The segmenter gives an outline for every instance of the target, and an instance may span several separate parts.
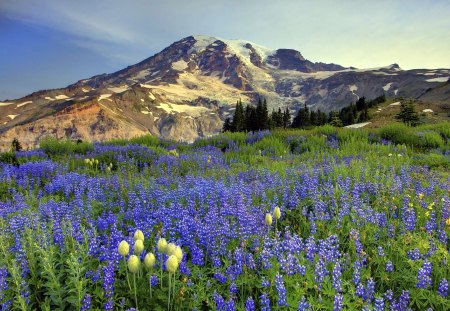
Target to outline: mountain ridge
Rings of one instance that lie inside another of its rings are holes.
[[[287,107],[294,113],[305,104],[312,108],[324,111],[337,110],[355,101],[360,97],[373,98],[384,94],[388,97],[398,97],[427,98],[426,93],[434,101],[449,100],[445,91],[429,92],[435,87],[442,86],[450,77],[450,69],[423,69],[403,70],[396,64],[383,67],[364,69],[309,61],[298,51],[291,49],[269,49],[254,43],[243,40],[228,40],[210,36],[197,35],[187,37],[175,42],[158,53],[135,64],[109,74],[103,74],[80,80],[64,88],[38,91],[19,99],[0,103],[0,148],[5,149],[16,136],[25,147],[35,147],[44,136],[66,137],[71,139],[98,140],[150,133],[154,135],[177,140],[192,141],[199,137],[212,135],[220,131],[224,119],[232,114],[236,101],[253,102],[262,97],[266,98],[270,109]],[[90,114],[83,114],[84,106],[89,107]]]

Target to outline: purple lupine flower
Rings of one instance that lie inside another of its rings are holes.
[[[444,298],[448,296],[448,283],[447,279],[443,278],[442,278],[439,284],[438,289],[438,293],[441,297],[445,297]]]
[[[262,277],[261,284],[261,286],[265,287],[269,287],[270,286],[270,282],[264,277]]]
[[[339,262],[336,262],[336,263],[333,270],[332,279],[332,284],[334,289],[338,292],[342,292],[341,281],[341,267]]]
[[[432,270],[432,263],[427,260],[426,259],[422,267],[422,268],[419,269],[417,278],[417,282],[416,287],[426,289],[427,287],[432,285],[432,280],[431,276]]]
[[[0,301],[2,301],[4,297],[4,292],[8,289],[8,285],[7,280],[8,272],[7,268],[0,268]]]
[[[158,281],[158,276],[155,274],[154,274],[150,276],[150,280],[149,281],[151,286],[154,287],[158,285],[159,279]]]
[[[362,265],[361,264],[360,260],[356,260],[353,264],[353,282],[355,285],[355,286],[359,284],[361,282],[360,275],[360,270]]]
[[[366,292],[363,284],[361,283],[360,283],[356,286],[355,293],[356,295],[364,299],[365,299],[365,294]]]
[[[270,305],[270,300],[267,294],[265,293],[263,293],[260,297],[260,301],[261,311],[269,311],[271,310]]]
[[[386,291],[383,296],[384,296],[384,297],[387,301],[392,302],[393,298],[393,291],[390,289]]]
[[[409,291],[405,290],[407,291],[404,290],[399,298],[397,306],[399,311],[407,311],[408,309],[409,301],[410,297],[409,296]]]
[[[278,305],[281,306],[288,306],[286,299],[286,289],[284,285],[283,278],[278,272],[275,277],[275,285],[278,295]]]
[[[107,302],[104,306],[104,310],[114,310],[114,304],[113,297],[109,297]]]
[[[340,311],[344,308],[343,307],[344,298],[342,294],[336,294],[334,298],[333,307],[333,311]]]
[[[248,297],[248,298],[245,303],[245,311],[254,311],[255,309],[255,304],[253,299],[251,298],[253,297]]]
[[[311,307],[309,303],[307,302],[305,297],[303,295],[301,299],[299,302],[298,307],[298,311],[311,311]]]
[[[377,297],[376,299],[375,297],[374,310],[375,311],[384,311],[385,307],[385,303],[383,298],[381,297]]]
[[[319,291],[322,287],[322,283],[325,277],[328,273],[326,266],[326,264],[322,258],[318,258],[320,259],[316,262],[315,268],[315,272],[316,276],[315,275],[315,280],[318,284]]]
[[[407,252],[408,258],[412,259],[413,260],[420,260],[421,258],[422,257],[420,252],[418,248],[416,248]]]
[[[384,250],[382,246],[378,246],[377,250],[378,252],[378,256],[380,257],[384,257],[385,255]]]
[[[225,310],[225,301],[223,297],[219,294],[216,293],[218,292],[214,292],[213,295],[212,295],[216,305],[216,310],[223,311]]]
[[[91,308],[92,299],[90,294],[86,294],[83,299],[82,301],[81,310],[84,311],[90,310]]]
[[[375,281],[371,278],[370,277],[367,281],[365,293],[365,299],[368,301],[372,301],[373,297],[373,295],[375,292]]]
[[[392,261],[388,260],[385,267],[385,271],[388,272],[393,272],[394,268]]]
[[[235,304],[233,299],[231,298],[226,302],[225,307],[225,311],[235,311]]]
[[[103,269],[103,288],[105,293],[105,297],[109,298],[113,297],[114,289],[114,263],[113,261],[109,261],[105,267]]]
[[[216,273],[212,276],[219,281],[219,283],[223,284],[224,283],[227,281],[227,277],[221,273],[217,273],[219,272]]]
[[[229,287],[230,296],[231,295],[236,294],[238,291],[237,287],[235,282],[232,282]]]

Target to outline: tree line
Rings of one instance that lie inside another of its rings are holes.
[[[271,114],[269,114],[267,106],[267,101],[259,99],[256,107],[251,105],[244,106],[240,100],[237,103],[233,118],[227,118],[224,123],[223,127],[223,131],[237,132],[242,131],[257,131],[276,128],[286,128],[290,126],[291,120],[290,113],[287,106],[283,112],[280,107],[278,110],[273,110]]]
[[[386,101],[384,94],[368,102],[364,97],[359,98],[357,102],[341,109],[338,111],[332,111],[327,114],[319,109],[318,111],[311,110],[305,105],[298,110],[297,114],[291,122],[291,118],[290,113],[287,107],[282,111],[280,107],[269,115],[266,100],[259,99],[256,107],[252,105],[246,105],[245,108],[240,100],[237,103],[233,118],[227,118],[224,123],[223,131],[237,132],[242,131],[254,131],[277,128],[304,128],[329,124],[339,127],[367,121],[371,118],[368,113],[368,109]]]

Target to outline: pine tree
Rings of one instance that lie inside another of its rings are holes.
[[[247,105],[245,111],[245,130],[248,131],[254,131],[258,130],[258,122],[256,108],[250,105]]]
[[[231,132],[235,131],[232,128],[232,124],[231,117],[230,119],[229,117],[225,119],[224,124],[222,130],[222,132],[227,132],[227,131]]]
[[[400,113],[395,116],[397,120],[398,119],[407,124],[411,126],[415,126],[419,124],[420,123],[420,119],[418,114],[415,110],[414,107],[413,102],[409,100],[410,101],[402,101],[401,104]]]
[[[304,108],[300,108],[297,115],[294,119],[292,123],[292,127],[295,128],[303,128],[310,125],[310,113],[308,108],[305,103]]]
[[[11,144],[11,147],[12,151],[20,151],[22,150],[22,146],[18,139],[16,138],[14,138]]]
[[[245,116],[243,106],[241,101],[240,100],[236,103],[236,107],[235,112],[231,126],[232,131],[236,131],[237,132],[245,130]]]
[[[265,100],[264,99],[264,103],[260,98],[258,102],[256,109],[256,117],[257,115],[256,128],[258,130],[263,130],[268,128],[268,115],[267,104]]]
[[[285,129],[291,125],[291,118],[290,113],[288,107],[286,107],[284,112],[283,115],[283,126]]]
[[[327,123],[327,118],[326,113],[320,111],[320,108],[317,112],[318,116],[318,122],[317,122],[319,126],[324,125]]]
[[[271,116],[272,126],[276,128],[279,128],[284,126],[283,119],[283,114],[280,107],[277,111],[273,110]]]

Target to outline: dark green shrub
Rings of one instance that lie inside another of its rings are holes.
[[[73,141],[66,139],[57,139],[53,137],[49,137],[40,141],[40,148],[50,157],[59,155],[74,154],[74,153],[81,154],[85,154],[89,151],[93,151],[93,146],[90,142],[77,141]]]

